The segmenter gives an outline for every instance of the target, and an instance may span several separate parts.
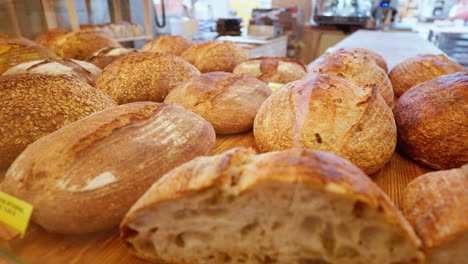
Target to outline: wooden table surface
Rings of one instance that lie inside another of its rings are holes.
[[[28,264],[94,263],[149,263],[134,257],[128,253],[123,243],[119,238],[117,229],[87,235],[75,236],[67,236],[47,233],[34,224],[30,225],[23,240],[18,238],[7,242],[0,240],[0,248]],[[430,53],[437,54],[442,52],[420,37],[416,33],[400,32],[385,32],[361,30],[354,33],[349,37],[336,45],[337,48],[346,47],[358,47],[367,48],[382,54],[387,61],[390,69],[404,59],[422,53]],[[390,197],[398,205],[405,187],[412,179],[431,170],[418,164],[395,151],[392,158],[382,169],[370,176]],[[231,148],[240,146],[256,148],[252,131],[243,134],[219,136],[212,154],[220,153]],[[4,263],[0,253],[0,264]]]

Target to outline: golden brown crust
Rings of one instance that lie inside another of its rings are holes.
[[[244,50],[233,42],[229,41],[223,41],[213,40],[199,43],[192,46],[180,56],[184,59],[198,68],[202,74],[203,73],[218,71],[232,72],[238,64],[248,59],[248,58]]]
[[[38,44],[48,48],[51,48],[56,38],[69,32],[69,31],[66,30],[61,28],[57,28],[55,29],[51,29],[43,33],[36,38],[35,41]]]
[[[363,55],[347,52],[343,52],[339,51],[327,55],[310,69],[308,77],[317,74],[332,74],[341,78],[343,78],[353,83],[361,88],[377,86],[379,92],[389,107],[393,107],[394,103],[394,97],[392,85],[385,71],[376,65],[373,59]]]
[[[103,32],[70,32],[60,35],[52,40],[50,48],[61,57],[70,59],[85,60],[89,57],[95,52],[103,48],[108,47],[122,47],[117,41],[113,39],[107,34]]]
[[[190,78],[200,75],[199,71],[195,67],[179,57],[172,54],[164,53],[159,53],[144,52],[127,56],[117,60],[103,70],[96,82],[96,88],[100,89],[116,100],[120,104],[138,101],[146,101],[163,102],[169,91]]]
[[[443,244],[468,231],[468,165],[464,165],[463,167],[444,171],[431,172],[421,176],[412,181],[406,188],[402,208],[405,216],[413,227],[418,235],[421,239],[426,253],[429,254]]]
[[[176,105],[170,105],[147,102],[138,102],[111,108],[75,122],[31,144],[11,166],[1,186],[1,190],[29,202],[34,206],[33,220],[48,231],[70,234],[79,234],[93,232],[114,227],[121,221],[125,213],[153,182],[169,170],[197,156],[208,154],[215,141],[215,134],[211,125],[200,117]]]
[[[259,149],[263,152],[286,149],[292,147],[297,146],[330,151],[348,159],[368,174],[375,172],[385,164],[391,157],[396,145],[396,129],[392,112],[375,89],[360,89],[344,79],[326,74],[320,74],[283,86],[265,101],[260,108],[255,119],[254,126],[255,139]]]
[[[394,109],[395,118],[398,130],[398,142],[401,149],[417,162],[436,169],[447,169],[459,167],[468,162],[468,72],[459,72],[430,80],[413,87],[400,97]]]
[[[216,133],[221,134],[238,133],[251,129],[256,114],[261,104],[272,92],[270,88],[262,82],[254,78],[247,75],[236,75],[231,73],[221,72],[211,72],[191,79],[170,91],[165,100],[166,103],[174,103],[182,105],[187,109],[201,116],[211,123],[215,129]]]
[[[5,40],[0,40],[0,75],[6,71],[10,68],[22,63],[30,61],[48,59],[54,59],[58,57],[54,52],[44,47],[26,42],[19,39],[9,39]]]
[[[192,46],[195,45],[195,42],[182,36],[174,35],[160,35],[154,39],[144,45],[141,49],[142,51],[155,52],[161,52],[170,53],[179,56],[187,50]]]
[[[131,225],[138,225],[138,217],[163,202],[170,201],[212,188],[220,190],[226,195],[231,195],[235,197],[252,190],[264,183],[273,182],[288,184],[304,185],[315,188],[321,188],[325,192],[332,192],[361,202],[367,207],[375,209],[385,215],[387,220],[399,228],[412,245],[415,251],[419,251],[420,243],[411,227],[387,196],[361,171],[347,161],[329,152],[298,148],[256,155],[252,150],[241,148],[236,148],[215,156],[197,158],[167,173],[146,192],[129,211],[121,224],[121,237],[125,240],[131,240],[136,231],[132,230]],[[132,253],[143,258],[158,261],[165,261],[155,256],[144,255],[130,247]],[[420,263],[424,257],[418,252],[414,263]],[[177,263],[177,261],[168,261],[168,263]]]
[[[427,54],[425,55],[419,55],[405,60],[397,65],[390,71],[389,76],[394,90],[395,96],[400,97],[408,90],[416,85],[441,76],[458,72],[468,72],[468,69],[467,69],[451,60],[442,54],[437,55]]]
[[[332,53],[347,53],[353,55],[366,56],[374,61],[379,67],[383,69],[386,74],[388,71],[388,67],[386,62],[384,58],[379,54],[373,51],[366,49],[362,48],[358,48],[346,47],[347,48],[342,48],[335,51]]]
[[[90,114],[116,105],[114,101],[100,91],[86,84],[71,77],[63,75],[58,76],[38,74],[19,74],[0,77],[0,129],[1,133],[0,140],[0,168],[7,168],[20,153],[25,149],[27,145],[44,136],[70,123],[80,119]]]
[[[92,56],[87,59],[88,62],[92,63],[101,69],[104,69],[105,67],[113,62],[118,59],[126,56],[129,55],[135,54],[139,52],[138,50],[130,48],[116,47],[118,48],[112,47],[109,47],[98,50]]]
[[[250,59],[241,63],[236,66],[233,72],[235,74],[246,74],[256,78],[266,83],[279,83],[283,84],[298,80],[304,77],[307,73],[307,69],[305,65],[295,59],[282,57],[261,57]]]

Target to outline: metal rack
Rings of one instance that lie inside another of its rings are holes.
[[[468,27],[462,27],[458,28],[454,27],[449,27],[447,28],[431,28],[429,33],[428,40],[443,51],[450,57],[458,63],[468,68]]]

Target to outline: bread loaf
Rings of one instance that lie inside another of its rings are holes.
[[[307,148],[331,151],[349,160],[368,174],[373,173],[383,166],[391,158],[396,145],[396,131],[395,122],[391,111],[375,89],[361,89],[344,79],[328,74],[321,74],[285,85],[270,96],[261,106],[254,121],[254,133],[257,146],[262,152],[273,151],[302,146]]]
[[[192,46],[181,55],[181,57],[198,68],[202,74],[203,73],[218,71],[232,72],[238,64],[248,59],[245,51],[233,42],[229,41],[223,41],[213,40],[199,43]]]
[[[313,66],[309,71],[309,76],[316,74],[332,74],[339,77],[344,78],[358,86],[359,88],[363,88],[377,86],[380,93],[388,106],[393,107],[394,103],[394,97],[392,85],[385,71],[379,67],[377,65],[374,60],[367,56],[357,55],[353,53],[338,50],[336,52],[326,55],[324,59]]]
[[[58,57],[54,52],[44,47],[24,41],[20,39],[0,39],[0,75],[6,71],[10,68],[22,63],[31,61],[47,59],[54,59]]]
[[[13,67],[2,74],[5,75],[11,75],[23,73],[36,73],[52,75],[57,75],[64,74],[78,79],[93,86],[97,77],[101,71],[98,67],[90,63],[82,61],[65,59],[50,59],[48,60],[44,60],[32,61],[20,64]]]
[[[233,263],[267,263],[290,264],[321,263],[358,263],[379,264],[402,263],[422,263],[423,258],[419,241],[410,226],[383,192],[362,172],[346,160],[328,152],[302,149],[294,149],[258,155],[249,150],[238,148],[216,156],[197,158],[167,173],[147,191],[129,211],[121,225],[121,236],[126,242],[131,252],[139,257],[159,263],[181,263],[204,264]]]
[[[107,34],[103,32],[70,32],[57,36],[59,37],[54,38],[50,48],[61,57],[63,58],[81,60],[85,60],[89,57],[95,52],[103,48],[108,47],[122,47],[117,41],[113,39]]]
[[[164,52],[173,54],[179,56],[192,46],[196,43],[195,42],[182,36],[172,35],[160,35],[144,45],[141,50],[151,52]]]
[[[436,78],[420,84],[412,88],[400,97],[394,109],[395,118],[398,130],[398,143],[401,149],[413,159],[422,164],[437,169],[447,169],[459,167],[468,162],[468,72],[460,72]]]
[[[179,57],[172,54],[164,53],[158,53],[142,52],[119,59],[106,67],[98,77],[96,87],[100,89],[116,100],[120,104],[138,101],[146,101],[163,102],[169,91],[173,89],[178,85],[191,78],[201,74],[195,67]]]
[[[0,76],[0,169],[7,168],[20,153],[25,149],[27,145],[44,136],[70,123],[80,119],[90,114],[116,105],[116,103],[102,92],[81,81],[65,75],[56,76],[52,75],[34,74],[29,73],[7,76]]]
[[[379,67],[383,69],[386,74],[388,71],[388,67],[386,62],[384,58],[379,54],[373,51],[366,49],[362,48],[358,48],[346,47],[347,48],[342,48],[337,50],[331,53],[345,53],[349,54],[353,56],[365,56],[374,61]]]
[[[131,48],[118,48],[109,47],[98,50],[92,56],[87,59],[88,62],[92,63],[98,67],[102,69],[103,69],[114,61],[125,56],[138,53],[139,51],[135,49]]]
[[[252,128],[253,122],[258,109],[262,103],[272,92],[270,88],[264,83],[254,78],[247,75],[236,75],[231,73],[221,72],[211,72],[193,78],[171,90],[165,100],[166,103],[174,103],[182,105],[185,108],[201,116],[211,123],[218,134],[224,134],[244,132]]]
[[[34,205],[32,220],[48,231],[69,234],[82,234],[111,228],[117,225],[134,202],[161,176],[173,168],[197,156],[208,154],[215,141],[215,134],[211,125],[202,118],[176,105],[170,105],[147,102],[139,102],[111,108],[70,124],[51,134],[29,145],[9,169],[1,186],[1,190]]]
[[[54,43],[56,38],[69,32],[69,31],[59,28],[55,28],[57,29],[51,29],[43,33],[36,38],[35,41],[38,44],[48,48],[51,48],[53,43]]]
[[[464,165],[462,168],[428,173],[417,178],[408,185],[405,191],[403,205],[403,211],[406,217],[417,233],[422,241],[427,258],[427,264],[456,264],[465,263],[468,258],[468,165]]]
[[[467,72],[468,70],[462,66],[451,60],[442,54],[437,55],[425,54],[412,57],[398,64],[390,71],[389,76],[396,96],[400,97],[408,90],[416,85],[441,76],[458,72]]]
[[[270,57],[262,57],[250,59],[239,64],[235,67],[233,73],[236,74],[246,74],[256,78],[266,83],[277,83],[284,84],[301,79],[307,74],[307,69],[304,64],[292,58]]]

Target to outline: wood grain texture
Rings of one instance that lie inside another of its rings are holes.
[[[74,263],[115,263],[130,264],[149,263],[149,262],[138,259],[129,254],[124,244],[120,239],[117,229],[87,235],[73,236],[67,236],[47,233],[35,224],[31,224],[29,227],[25,236],[22,240],[17,238],[7,242],[0,243],[0,248],[8,252],[28,264],[44,263],[51,264]],[[371,177],[390,197],[399,206],[402,196],[404,187],[414,178],[431,170],[395,152],[390,162]],[[217,154],[237,146],[250,147],[256,150],[254,137],[252,131],[240,134],[218,136],[216,144],[211,154]]]

